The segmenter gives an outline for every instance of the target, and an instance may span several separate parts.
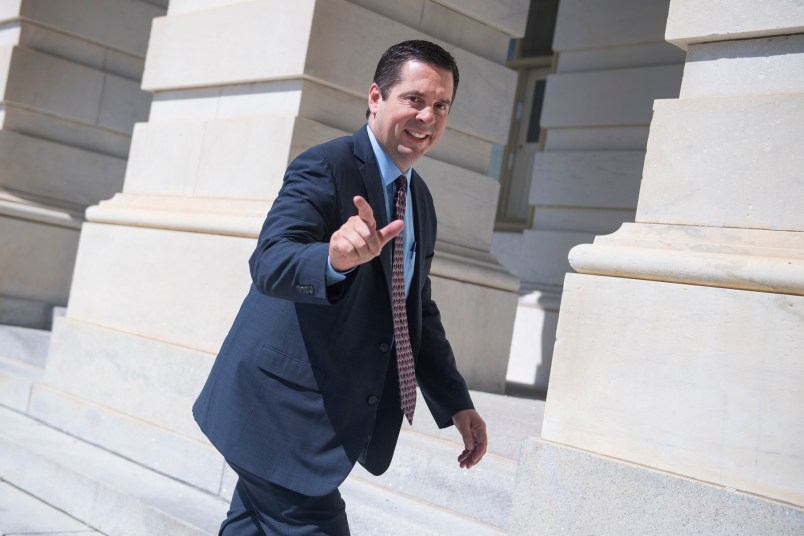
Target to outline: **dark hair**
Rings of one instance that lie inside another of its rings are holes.
[[[379,87],[382,99],[386,99],[391,88],[399,81],[402,67],[409,61],[413,60],[422,62],[432,66],[444,69],[452,73],[453,81],[453,100],[457,90],[459,79],[459,73],[457,65],[453,56],[439,45],[425,40],[410,40],[393,45],[383,53],[376,68],[373,81]],[[367,118],[369,114],[367,110]]]

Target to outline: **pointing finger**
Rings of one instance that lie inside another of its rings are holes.
[[[358,210],[358,215],[367,225],[371,230],[375,230],[376,224],[372,209],[368,202],[362,196],[354,196],[353,201],[355,206]]]

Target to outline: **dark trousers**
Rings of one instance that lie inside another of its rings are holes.
[[[239,477],[227,517],[221,526],[218,536],[349,536],[350,534],[344,503],[338,490],[323,496],[307,496],[268,482],[229,463]]]

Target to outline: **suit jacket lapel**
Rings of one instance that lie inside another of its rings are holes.
[[[366,131],[368,127],[364,126],[353,135],[354,145],[354,155],[361,163],[358,168],[362,178],[367,195],[367,199],[374,213],[377,229],[382,229],[389,223],[385,201],[385,196],[382,190],[382,180],[370,140]],[[380,262],[382,266],[388,290],[390,296],[391,292],[392,249],[393,240],[382,249],[380,256]]]

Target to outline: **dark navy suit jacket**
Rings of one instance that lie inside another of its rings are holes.
[[[350,272],[346,280],[328,288],[325,280],[329,238],[350,217],[357,213],[352,197],[361,195],[371,204],[379,229],[388,223],[379,170],[365,126],[353,135],[334,140],[304,152],[289,165],[281,191],[268,214],[249,264],[253,282],[192,411],[200,427],[229,462],[268,481],[308,495],[323,495],[338,487],[358,460],[373,474],[384,473],[391,461],[402,421],[394,356],[390,289],[392,242],[384,246],[380,256]],[[431,293],[429,274],[436,240],[436,220],[432,198],[422,179],[413,171],[411,185],[417,246],[414,274],[406,306],[418,384],[438,427],[448,427],[455,412],[473,407],[465,382],[459,373]]]

